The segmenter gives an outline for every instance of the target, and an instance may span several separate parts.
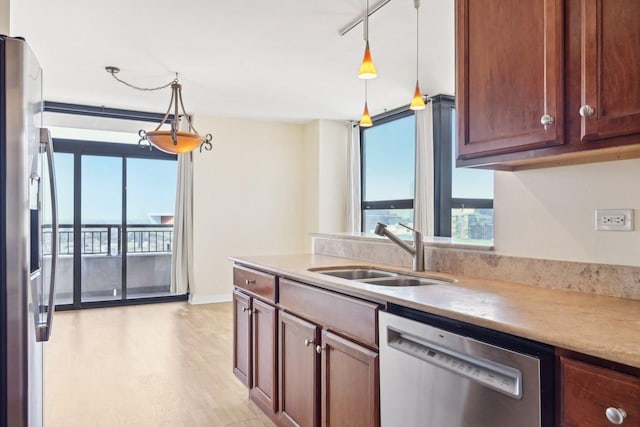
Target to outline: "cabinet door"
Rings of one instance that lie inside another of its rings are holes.
[[[322,426],[327,427],[374,427],[380,425],[379,410],[379,360],[378,353],[329,332],[322,331]]]
[[[620,415],[624,410],[624,417],[621,424],[628,427],[640,427],[640,378],[634,377],[607,369],[561,357],[561,400],[560,417],[561,427],[603,427],[615,425],[614,421],[621,421]]]
[[[456,105],[458,120],[458,159],[468,159],[563,144],[563,0],[456,0]],[[547,114],[553,121],[544,126],[541,121]]]
[[[238,291],[233,291],[233,306],[234,338],[233,371],[236,377],[247,387],[251,387],[251,323],[250,319],[251,313],[251,304],[250,297]]]
[[[582,107],[584,116],[581,121],[581,137],[585,141],[635,134],[640,134],[640,2],[636,0],[583,0],[582,27]],[[587,111],[587,106],[591,107],[592,111]],[[573,115],[580,112],[568,112]]]
[[[265,410],[269,410],[274,413],[277,412],[277,370],[276,366],[277,356],[277,312],[276,308],[259,300],[255,299],[253,301],[252,319],[253,351],[252,387],[250,391],[250,398]]]
[[[285,312],[281,312],[279,318],[279,373],[280,391],[279,400],[280,418],[284,425],[307,427],[317,426],[319,422],[319,376],[319,357],[315,348],[319,343],[319,327]]]

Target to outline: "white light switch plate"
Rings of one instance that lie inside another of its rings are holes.
[[[596,230],[617,231],[633,231],[633,209],[597,209],[595,212],[595,224]]]

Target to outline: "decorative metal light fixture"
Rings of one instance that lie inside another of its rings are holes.
[[[204,147],[208,152],[212,150],[212,134],[200,135],[192,124],[189,116],[185,110],[182,98],[182,86],[179,82],[177,72],[175,79],[167,84],[153,88],[148,88],[138,87],[127,82],[115,76],[121,70],[117,67],[112,66],[108,66],[104,68],[114,79],[127,86],[137,90],[146,91],[154,91],[166,88],[171,86],[172,93],[168,108],[162,120],[154,130],[150,131],[140,130],[139,133],[140,139],[138,144],[143,147],[149,147],[154,146],[161,151],[173,154],[180,154],[190,152],[199,146],[201,152]],[[169,122],[170,126],[170,130],[159,130],[167,121],[173,109],[173,116]],[[181,120],[182,118],[182,128],[187,130],[180,130]]]
[[[412,110],[422,110],[426,108],[426,106],[419,87],[419,14],[420,0],[414,0],[414,4],[416,11],[416,84],[415,88],[414,95],[409,108]]]
[[[363,114],[359,123],[360,127],[369,127],[373,126],[373,123],[368,110],[367,99],[367,82],[365,79],[365,104]]]
[[[369,45],[368,32],[369,3],[370,1],[366,0],[366,7],[364,19],[364,32],[365,48],[363,60],[359,70],[358,77],[362,79],[372,79],[377,77],[377,72],[372,59]]]

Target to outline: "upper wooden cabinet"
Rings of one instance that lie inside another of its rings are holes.
[[[640,2],[636,0],[583,0],[582,23],[582,102],[580,114],[584,116],[582,120],[581,135],[585,141],[615,137],[640,133]]]
[[[457,5],[457,101],[459,136],[458,156],[466,159],[480,157],[489,154],[501,154],[562,143],[563,63],[562,36],[562,0],[523,0],[506,2],[502,0],[458,0]]]
[[[636,0],[521,0],[513,3],[496,0],[456,0],[456,90],[458,166],[474,166],[508,170],[635,157],[640,156],[640,10],[640,2]]]

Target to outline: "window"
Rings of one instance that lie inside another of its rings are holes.
[[[127,129],[126,133],[86,129],[51,126],[54,144],[60,219],[58,285],[56,291],[56,307],[64,309],[133,304],[143,302],[187,299],[185,295],[176,295],[170,288],[170,277],[173,242],[173,220],[176,189],[177,157],[157,150],[142,149],[138,144],[139,136],[128,128],[141,125],[118,116],[115,123],[103,123],[115,117],[101,116],[103,126]],[[50,115],[48,120],[65,123],[65,118]],[[83,124],[83,117],[74,117],[73,122]]]
[[[413,222],[413,208],[415,177],[415,117],[411,111],[404,111],[396,114],[391,114],[376,120],[376,126],[361,130],[362,200],[362,230],[372,233],[377,222],[382,222],[389,225],[390,230],[397,234],[408,233],[406,229],[397,224],[401,223],[412,226]]]
[[[406,109],[375,118],[375,127],[361,129],[362,183],[362,231],[372,233],[377,222],[388,224],[394,233],[402,234],[410,232],[397,224],[402,223],[412,226],[414,217],[415,157],[415,117],[412,111]],[[437,236],[450,237],[457,242],[493,244],[493,171],[488,171],[455,167],[455,118],[454,97],[440,95],[432,98],[434,150],[434,229]]]

